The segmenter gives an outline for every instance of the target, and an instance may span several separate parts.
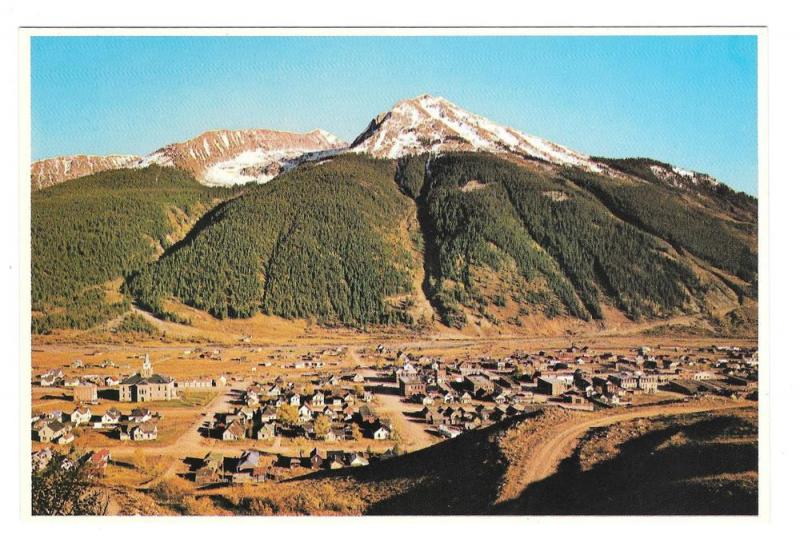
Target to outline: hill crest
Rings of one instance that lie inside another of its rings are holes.
[[[153,165],[173,167],[187,171],[200,183],[209,186],[234,186],[252,182],[261,183],[267,182],[280,173],[290,170],[303,162],[323,158],[345,148],[348,144],[325,130],[317,129],[304,133],[298,133],[265,129],[250,129],[236,130],[222,129],[207,131],[186,141],[169,144],[142,157],[135,155],[90,156],[82,155],[56,157],[37,161],[31,164],[31,187],[34,191],[84,176],[121,168],[143,168]]]

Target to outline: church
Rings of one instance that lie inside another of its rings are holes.
[[[141,371],[126,378],[121,381],[119,387],[119,401],[126,402],[136,402],[159,401],[176,399],[178,395],[177,389],[172,378],[153,373],[152,365],[148,353],[145,357]]]

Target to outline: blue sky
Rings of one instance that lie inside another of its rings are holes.
[[[588,154],[617,157],[647,156],[712,174],[737,189],[757,193],[757,42],[755,36],[603,37],[127,37],[33,37],[31,46],[32,154],[34,159],[67,154],[147,153],[167,143],[185,140],[211,128],[268,128],[296,131],[324,128],[347,140],[354,138],[375,115],[390,108],[396,101],[426,93],[442,96],[471,111]]]

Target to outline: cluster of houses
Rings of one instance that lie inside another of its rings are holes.
[[[32,415],[32,438],[42,442],[50,443],[54,442],[60,445],[65,445],[74,441],[74,436],[71,423],[64,421],[59,411],[58,414],[54,413],[44,416]]]
[[[190,389],[205,389],[227,385],[226,378],[195,378],[179,381],[153,372],[153,368],[149,355],[145,355],[141,370],[119,381],[111,378],[102,379],[96,376],[82,376],[73,380],[65,377],[62,369],[57,368],[50,370],[39,377],[40,386],[67,386],[72,388],[76,406],[71,412],[55,411],[46,414],[32,413],[32,438],[38,441],[66,445],[74,440],[73,429],[81,425],[93,429],[109,431],[121,440],[145,441],[157,439],[159,415],[145,408],[132,410],[128,415],[124,415],[114,406],[101,415],[92,413],[91,407],[98,404],[98,386],[117,386],[119,401],[134,403],[172,400],[178,398],[181,390]],[[71,365],[77,368],[86,367],[79,359]],[[106,367],[113,366],[113,362],[105,361],[100,365]]]
[[[63,470],[72,470],[80,466],[90,469],[89,473],[100,473],[105,470],[111,458],[109,449],[101,449],[91,452],[87,452],[75,458],[58,455],[50,447],[46,447],[32,452],[31,456],[31,468],[33,472],[39,472],[45,470],[52,464],[55,459],[61,459],[57,468]]]
[[[638,396],[670,391],[692,396],[708,394],[758,399],[758,350],[727,346],[714,346],[695,349],[659,347],[656,353],[645,345],[622,354],[574,346],[553,351],[517,352],[502,358],[484,357],[452,361],[400,351],[395,353],[379,345],[376,356],[383,360],[371,367],[377,375],[368,387],[359,371],[335,374],[318,371],[326,365],[312,354],[286,364],[291,368],[316,370],[302,375],[297,383],[282,375],[271,381],[244,386],[231,412],[217,413],[208,434],[225,441],[268,440],[281,436],[336,442],[363,438],[381,441],[393,438],[393,422],[374,413],[371,404],[375,393],[388,391],[380,382],[391,382],[405,401],[422,407],[409,415],[443,438],[454,438],[461,433],[535,410],[537,405],[546,404],[581,410],[627,405]],[[72,443],[77,426],[110,431],[121,440],[157,440],[159,415],[147,409],[134,409],[126,416],[113,407],[102,414],[92,414],[91,406],[97,403],[97,387],[109,384],[86,376],[74,382],[65,378],[62,369],[54,369],[40,376],[42,386],[71,386],[78,405],[71,411],[32,415],[32,439],[62,445]],[[273,457],[249,450],[236,459],[210,452],[194,473],[199,484],[256,481],[275,478],[275,470],[296,468],[333,469],[366,465],[391,454],[376,455],[363,452],[323,451],[315,449],[308,457]],[[227,386],[226,379],[195,378],[178,381],[155,373],[147,355],[140,371],[117,382],[120,400],[132,403],[176,399],[181,390]],[[201,352],[216,357],[218,351]]]
[[[63,445],[71,443],[74,439],[74,429],[80,426],[98,430],[105,430],[110,432],[121,440],[147,441],[157,439],[158,432],[157,425],[160,416],[147,409],[133,409],[128,415],[124,415],[114,406],[101,415],[93,415],[90,407],[85,405],[78,405],[72,412],[68,413],[58,410],[43,414],[33,412],[31,420],[33,439],[38,441]]]
[[[71,443],[74,439],[74,429],[80,426],[92,429],[107,431],[121,440],[148,441],[157,439],[159,415],[146,408],[133,409],[129,414],[123,415],[116,407],[112,407],[101,414],[93,414],[90,405],[97,405],[97,383],[85,380],[75,385],[73,397],[79,403],[70,413],[58,410],[47,413],[32,413],[32,438],[38,441],[63,445]],[[178,398],[178,390],[173,379],[153,373],[153,369],[148,355],[146,355],[141,370],[118,383],[120,401],[137,402],[168,400]],[[39,377],[43,386],[65,386],[64,375],[62,369],[54,369]],[[82,367],[83,363],[78,361],[72,365]]]
[[[226,457],[220,452],[209,452],[199,463],[193,473],[194,481],[201,486],[228,484],[253,483],[279,479],[283,474],[296,469],[318,470],[323,469],[333,470],[351,467],[361,467],[395,457],[399,452],[395,449],[388,449],[384,452],[330,450],[326,451],[314,448],[308,456],[293,456],[265,454],[256,450],[244,450],[239,457]]]
[[[707,393],[729,396],[754,398],[757,390],[757,350],[734,347],[714,347],[692,351],[684,349],[682,354],[674,355],[678,350],[674,349],[668,354],[653,355],[650,347],[642,346],[628,354],[615,354],[611,352],[594,352],[588,347],[572,347],[553,352],[539,351],[534,353],[518,352],[506,358],[484,358],[446,362],[441,359],[400,352],[390,354],[380,345],[377,352],[392,363],[385,375],[394,379],[400,393],[407,401],[420,403],[424,406],[417,415],[444,437],[451,437],[467,430],[533,410],[535,404],[555,404],[569,409],[592,410],[598,407],[611,407],[629,404],[635,396],[666,390],[692,395]]]
[[[38,379],[40,387],[59,387],[72,388],[75,401],[97,402],[97,391],[99,386],[113,386],[118,385],[119,381],[111,377],[104,378],[98,375],[90,375],[67,377],[61,368],[54,368],[40,375]]]
[[[331,375],[315,376],[315,386],[300,387],[279,377],[274,382],[249,386],[242,392],[239,405],[231,413],[217,413],[212,433],[222,440],[231,441],[248,439],[267,440],[280,436],[307,438],[332,442],[357,438],[356,432],[369,439],[382,440],[390,439],[392,432],[392,422],[374,414],[369,405],[372,400],[372,393],[357,384],[363,382],[363,377],[357,374],[341,376]],[[342,388],[342,380],[352,384],[352,388]]]

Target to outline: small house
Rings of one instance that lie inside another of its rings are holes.
[[[369,460],[365,456],[360,453],[348,453],[346,459],[347,465],[354,467],[360,467],[369,465]]]
[[[152,412],[146,408],[136,408],[132,410],[131,414],[128,419],[129,421],[138,423],[142,423],[150,420],[153,416]]]
[[[148,441],[157,439],[157,434],[158,432],[156,423],[151,420],[134,426],[129,434],[134,441]]]
[[[222,433],[222,437],[223,441],[232,441],[241,440],[245,439],[245,428],[238,420],[234,420],[227,425]]]
[[[90,466],[96,469],[104,470],[106,467],[110,458],[110,453],[109,449],[105,448],[97,451],[93,453],[87,461]]]
[[[273,439],[276,434],[276,423],[267,423],[261,425],[256,434],[256,439],[261,440],[266,440]]]
[[[70,418],[72,422],[75,426],[82,424],[88,424],[91,419],[91,410],[86,406],[79,406],[72,412]]]
[[[372,439],[379,440],[385,440],[390,437],[390,433],[389,429],[382,425],[381,425],[372,430],[372,436],[371,434]]]
[[[101,423],[104,425],[109,426],[118,424],[120,421],[121,415],[120,411],[116,408],[112,407],[103,414],[101,418]]]

